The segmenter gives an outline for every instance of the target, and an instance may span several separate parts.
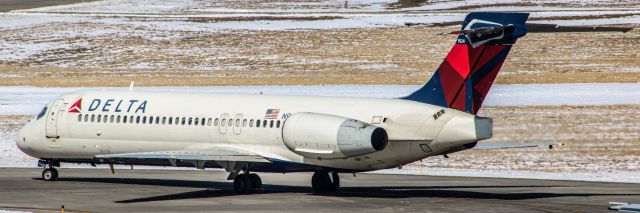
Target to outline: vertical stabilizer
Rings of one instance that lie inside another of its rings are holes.
[[[453,47],[432,77],[421,89],[404,98],[410,100],[446,107],[453,108],[473,114],[477,113],[509,52],[516,39],[527,34],[525,23],[528,18],[528,13],[473,12],[467,15],[460,31],[455,31],[451,34],[459,34]]]

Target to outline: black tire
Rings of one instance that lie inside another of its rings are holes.
[[[44,169],[42,173],[42,179],[45,181],[56,181],[58,178],[58,173],[56,169],[50,168],[46,168],[48,169]]]
[[[251,192],[251,181],[249,176],[244,174],[238,174],[234,179],[233,187],[236,194],[247,194]]]
[[[256,173],[253,173],[249,174],[251,185],[252,190],[257,192],[262,191],[262,181],[259,175],[255,174]]]
[[[327,172],[319,171],[315,171],[312,177],[312,185],[313,191],[317,193],[321,192],[326,191],[328,186],[330,183],[330,181],[329,176]]]

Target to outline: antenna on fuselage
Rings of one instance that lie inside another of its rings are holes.
[[[134,83],[134,81],[131,81],[129,88],[129,91],[133,91]]]

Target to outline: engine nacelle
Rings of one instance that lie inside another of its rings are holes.
[[[388,136],[386,131],[382,128],[378,127],[353,119],[332,115],[313,113],[296,113],[291,116],[285,121],[282,132],[284,144],[292,151],[302,156],[316,158],[337,158],[352,157],[371,153],[383,150],[388,145]]]

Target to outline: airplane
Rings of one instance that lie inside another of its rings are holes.
[[[453,47],[430,80],[418,90],[405,97],[395,98],[367,98],[288,96],[256,94],[220,94],[128,91],[81,91],[57,97],[47,104],[37,116],[20,129],[16,144],[22,152],[39,159],[39,166],[44,167],[41,178],[45,181],[58,181],[60,163],[108,164],[113,172],[114,165],[132,165],[194,167],[198,169],[221,168],[229,172],[228,180],[233,180],[233,190],[239,194],[253,193],[262,189],[262,180],[255,172],[289,173],[294,172],[312,172],[311,185],[314,192],[336,191],[340,185],[339,173],[353,173],[394,168],[426,158],[482,147],[478,142],[492,138],[492,119],[476,115],[516,39],[527,35],[526,23],[529,13],[474,12],[467,15],[460,31],[451,32],[458,36]],[[512,144],[504,148],[521,147]]]

